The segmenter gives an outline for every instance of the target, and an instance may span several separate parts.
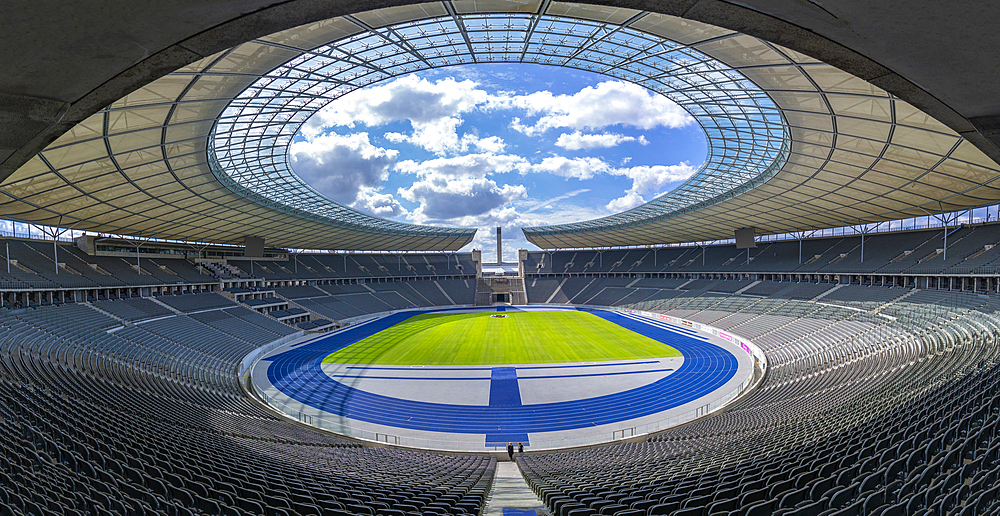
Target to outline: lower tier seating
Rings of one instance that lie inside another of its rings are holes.
[[[753,340],[767,353],[770,367],[760,386],[726,411],[648,437],[645,441],[568,452],[528,455],[519,465],[535,492],[558,516],[618,515],[861,515],[1000,514],[1000,366],[1000,317],[995,312],[998,300],[982,296],[944,292],[916,297],[918,293],[872,296],[868,310],[857,309],[860,293],[851,292],[841,305],[781,298],[726,296],[679,297],[634,303],[629,306],[708,324]]]
[[[330,515],[477,514],[482,508],[496,464],[487,456],[454,456],[384,448],[370,448],[281,419],[243,395],[235,369],[244,354],[257,347],[267,329],[251,324],[260,319],[239,309],[169,317],[122,328],[120,322],[89,305],[68,305],[0,313],[0,454],[0,503],[4,514],[27,515],[261,515]],[[108,312],[142,315],[127,308],[113,307]]]
[[[711,515],[1000,514],[1000,367],[998,299],[977,295],[907,289],[865,298],[856,290],[826,301],[811,287],[799,295],[743,296],[708,281],[679,296],[677,286],[657,289],[655,283],[600,282],[588,278],[574,286],[574,298],[609,299],[628,289],[648,290],[642,299],[630,292],[614,303],[634,309],[663,313],[710,325],[755,341],[768,355],[768,370],[759,386],[725,411],[632,442],[552,453],[529,453],[518,463],[527,480],[554,515],[565,516]],[[477,514],[483,509],[496,461],[487,455],[434,454],[391,448],[371,448],[282,419],[244,394],[236,370],[243,357],[273,335],[275,340],[296,331],[230,303],[211,309],[199,299],[198,310],[166,315],[147,303],[105,301],[0,312],[0,463],[0,506],[9,514],[123,515],[127,514],[332,515]],[[542,285],[550,297],[558,291],[551,285]]]

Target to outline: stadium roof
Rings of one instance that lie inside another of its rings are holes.
[[[10,175],[1,186],[0,217],[80,229],[209,242],[240,242],[245,235],[264,236],[269,246],[346,249],[457,249],[472,239],[473,230],[414,226],[371,217],[326,199],[288,171],[285,150],[299,124],[328,101],[360,86],[419,69],[468,62],[527,61],[585,68],[641,84],[672,98],[691,112],[706,130],[711,151],[704,167],[681,188],[643,206],[599,220],[525,230],[528,238],[543,248],[650,244],[730,238],[737,227],[755,226],[759,233],[774,233],[892,219],[984,205],[1000,200],[998,152],[992,139],[997,102],[971,93],[980,90],[919,65],[942,56],[888,53],[855,36],[858,31],[878,40],[895,35],[921,46],[919,19],[905,27],[874,24],[861,13],[903,17],[859,2],[846,2],[847,14],[757,6],[767,14],[722,2],[658,3],[655,12],[629,9],[629,1],[603,6],[543,1],[458,0],[398,6],[366,12],[353,2],[331,2],[321,7],[299,0],[272,6],[245,4],[245,14],[233,12],[222,3],[176,3],[174,13],[141,3],[108,17],[134,22],[120,26],[108,18],[97,21],[81,41],[97,42],[103,28],[114,25],[103,45],[59,46],[59,31],[47,31],[51,41],[34,41],[28,33],[38,21],[19,12],[4,12],[18,36],[7,40],[3,53],[10,73],[0,80],[4,119],[13,120],[0,142],[1,174]],[[849,48],[851,44],[926,82],[931,92]],[[971,66],[984,59],[952,45],[949,66]],[[52,14],[62,23],[84,23],[94,17],[65,6]],[[854,34],[822,17],[847,17]],[[45,59],[32,63],[20,58],[30,52]],[[981,39],[997,38],[971,25]],[[896,39],[886,45],[903,52]],[[744,34],[750,32],[785,46]]]

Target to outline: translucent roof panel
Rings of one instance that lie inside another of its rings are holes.
[[[679,210],[669,208],[675,198],[694,181],[640,207],[616,215],[577,223],[524,229],[529,240],[543,248],[563,248],[621,246],[704,241],[733,238],[735,229],[754,226],[759,234],[773,234],[882,221],[985,205],[1000,199],[998,166],[954,132],[877,87],[829,65],[756,38],[673,17],[649,13],[631,24],[667,37],[675,36],[742,74],[776,105],[789,130],[779,166],[725,195]],[[736,140],[745,141],[749,135],[736,131]]]
[[[311,23],[259,38],[190,64],[108,105],[61,136],[0,184],[0,217],[74,229],[204,242],[239,243],[248,235],[264,236],[268,245],[302,248],[374,250],[455,250],[469,242],[475,230],[416,226],[372,217],[331,201],[300,181],[288,167],[286,147],[300,124],[320,107],[349,91],[415,70],[477,62],[529,62],[586,69],[640,84],[677,102],[698,120],[708,137],[710,152],[701,170],[678,189],[637,208],[605,218],[564,225],[524,229],[530,240],[543,248],[596,247],[730,239],[735,229],[752,225],[761,235],[898,219],[997,203],[999,166],[955,132],[879,88],[815,59],[740,33],[653,12],[550,1],[519,0],[453,1],[398,6]]]
[[[462,13],[451,10],[449,14],[374,28],[363,16],[347,18],[363,30],[336,41],[301,52],[254,81],[229,104],[218,119],[210,144],[210,158],[215,175],[232,190],[317,215],[365,225],[369,218],[327,198],[302,181],[290,168],[288,148],[301,125],[329,102],[355,90],[398,75],[440,66],[479,63],[537,63],[582,69],[637,83],[671,99],[691,113],[707,132],[710,153],[698,172],[674,191],[652,203],[622,215],[630,220],[643,220],[721,198],[763,182],[781,168],[788,154],[789,133],[774,102],[746,76],[697,49],[653,34],[610,23],[555,16],[514,13]]]

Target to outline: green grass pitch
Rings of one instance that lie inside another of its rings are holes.
[[[415,316],[338,351],[325,358],[324,363],[403,365],[487,365],[585,362],[682,356],[675,348],[633,332],[590,313],[577,311],[526,311],[522,312],[505,312],[508,318],[490,318],[491,312],[446,314],[426,314]]]

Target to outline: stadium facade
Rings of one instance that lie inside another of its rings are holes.
[[[610,435],[621,444],[526,456],[518,468],[545,508],[562,516],[669,514],[1000,514],[1000,407],[997,224],[953,213],[998,204],[1000,168],[993,19],[999,14],[991,4],[839,4],[722,1],[565,3],[552,1],[292,2],[186,2],[40,6],[19,2],[0,7],[5,31],[0,89],[0,218],[92,232],[74,242],[5,238],[0,273],[0,378],[3,454],[0,501],[11,514],[476,514],[483,513],[498,466],[493,454],[442,455],[317,432],[303,414],[280,413],[247,391],[247,368],[267,350],[322,332],[411,308],[507,305],[601,306],[620,312],[653,314],[750,338],[768,358],[761,384],[724,411],[663,431]],[[673,99],[693,115],[708,135],[710,153],[701,170],[677,190],[631,210],[598,220],[524,230],[543,251],[519,252],[517,273],[483,274],[481,253],[458,253],[474,230],[410,225],[379,219],[331,201],[295,176],[287,164],[287,145],[308,116],[339,95],[414,70],[477,62],[529,62],[581,68],[634,82]],[[745,228],[769,236],[917,217],[939,217],[941,228],[776,241],[749,249],[707,244]],[[268,248],[250,254],[240,244],[263,238]]]

